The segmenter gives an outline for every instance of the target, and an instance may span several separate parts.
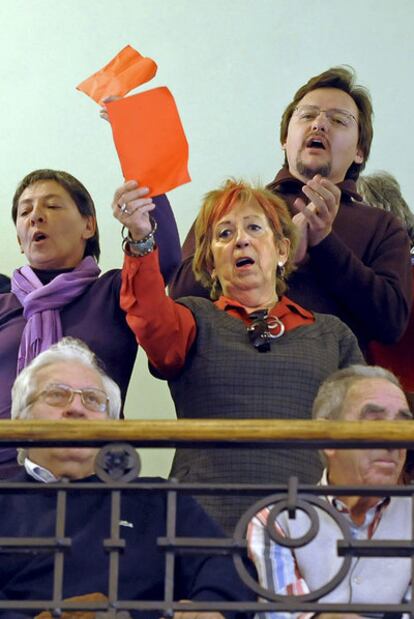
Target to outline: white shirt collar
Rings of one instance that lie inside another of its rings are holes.
[[[59,481],[49,470],[42,466],[35,463],[26,457],[24,463],[27,474],[37,481],[44,483],[49,483]]]
[[[319,480],[318,485],[323,486],[324,486],[328,485],[328,472],[326,468],[324,468],[320,481]]]

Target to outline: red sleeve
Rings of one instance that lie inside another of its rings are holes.
[[[178,374],[185,362],[186,356],[195,339],[196,333],[196,325],[194,317],[189,309],[166,296],[163,279],[159,269],[158,250],[142,257],[134,257],[125,255],[122,276],[121,297],[120,301],[122,309],[127,313],[126,319],[138,342],[144,348],[150,362],[164,378],[171,378]]]

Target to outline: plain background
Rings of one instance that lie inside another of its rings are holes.
[[[280,115],[296,90],[311,76],[335,65],[348,64],[356,68],[358,81],[370,89],[375,111],[375,135],[367,172],[384,168],[396,176],[410,205],[414,196],[413,159],[413,86],[411,62],[414,57],[414,4],[413,0],[138,0],[0,0],[0,78],[0,231],[0,271],[10,275],[13,269],[23,264],[10,215],[11,199],[17,184],[28,171],[47,167],[66,170],[80,179],[91,192],[97,207],[102,244],[102,270],[122,266],[119,225],[111,216],[110,205],[115,188],[123,182],[109,126],[99,118],[97,105],[74,87],[109,61],[127,43],[156,61],[159,67],[156,77],[140,90],[167,85],[175,97],[190,146],[190,170],[192,182],[170,193],[182,240],[196,214],[203,194],[229,176],[267,183],[283,163],[278,137]],[[149,376],[144,353],[140,351],[126,406],[127,418],[175,418],[167,386]],[[143,449],[144,473],[167,475],[171,453]]]

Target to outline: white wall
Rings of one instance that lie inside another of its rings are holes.
[[[97,105],[75,89],[76,84],[109,61],[127,42],[159,64],[158,75],[146,88],[167,85],[174,94],[190,145],[190,169],[193,182],[170,193],[182,239],[196,214],[202,194],[230,175],[267,182],[283,161],[278,141],[279,117],[295,90],[311,76],[333,65],[350,64],[357,70],[359,81],[371,90],[375,112],[375,138],[367,171],[386,169],[397,176],[409,204],[414,198],[413,154],[414,132],[412,61],[414,57],[414,4],[413,0],[180,0],[0,0],[0,146],[0,271],[9,274],[22,262],[10,217],[10,203],[16,184],[27,172],[40,167],[63,169],[79,177],[90,190],[97,204],[103,248],[101,265],[104,269],[119,266],[122,260],[118,228],[109,208],[113,191],[123,180],[108,126],[99,118]],[[173,409],[166,386],[150,377],[141,351],[127,404],[127,417],[173,417]],[[167,474],[169,457],[153,453],[145,457],[145,473]]]

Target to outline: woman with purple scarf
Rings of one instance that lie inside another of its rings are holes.
[[[107,373],[119,385],[124,402],[137,351],[136,338],[129,328],[119,304],[121,280],[120,270],[115,269],[101,275],[97,262],[100,254],[99,237],[94,203],[87,189],[75,178],[66,172],[43,169],[31,172],[19,184],[13,198],[12,217],[16,226],[18,242],[29,264],[14,271],[10,293],[0,294],[0,419],[10,418],[11,387],[17,374],[37,355],[65,336],[72,336],[84,340],[103,363]],[[119,206],[125,231],[129,231],[129,215],[138,208],[152,213],[153,228],[151,237],[159,247],[162,272],[166,284],[180,261],[180,244],[175,220],[167,198],[163,195],[152,199],[147,197],[148,189],[141,187],[134,181],[128,181],[119,189],[124,201]],[[14,449],[0,449],[0,478],[6,478],[14,474],[18,467]]]

